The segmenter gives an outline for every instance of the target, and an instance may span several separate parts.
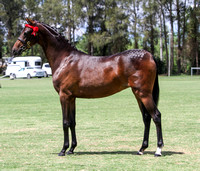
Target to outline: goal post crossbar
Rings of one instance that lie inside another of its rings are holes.
[[[193,76],[193,70],[198,70],[199,69],[200,71],[200,67],[191,67],[191,76]]]

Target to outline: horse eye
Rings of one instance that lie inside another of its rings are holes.
[[[25,31],[24,36],[27,37],[28,33],[26,32]]]

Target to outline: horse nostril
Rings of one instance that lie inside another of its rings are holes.
[[[13,49],[12,52],[13,55],[17,55],[17,50],[15,49]]]

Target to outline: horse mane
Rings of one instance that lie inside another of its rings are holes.
[[[69,40],[65,38],[65,37],[62,32],[61,34],[56,28],[49,25],[45,23],[41,22],[38,23],[42,24],[48,31],[49,29],[49,33],[50,31],[53,36],[54,34],[54,36],[59,42],[63,42],[65,45],[69,46],[75,50],[77,50],[76,47],[74,47],[70,42],[69,44]]]

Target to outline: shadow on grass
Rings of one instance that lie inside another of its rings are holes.
[[[89,152],[85,151],[86,152],[75,152],[75,155],[107,155],[105,154],[114,155],[118,155],[116,154],[123,155],[137,155],[137,151],[103,151],[97,152],[93,151]],[[163,151],[162,154],[162,156],[168,156],[177,155],[181,155],[185,154],[183,152],[167,151]],[[144,155],[151,154],[149,155],[153,155],[156,153],[153,151],[146,151],[145,150]]]

